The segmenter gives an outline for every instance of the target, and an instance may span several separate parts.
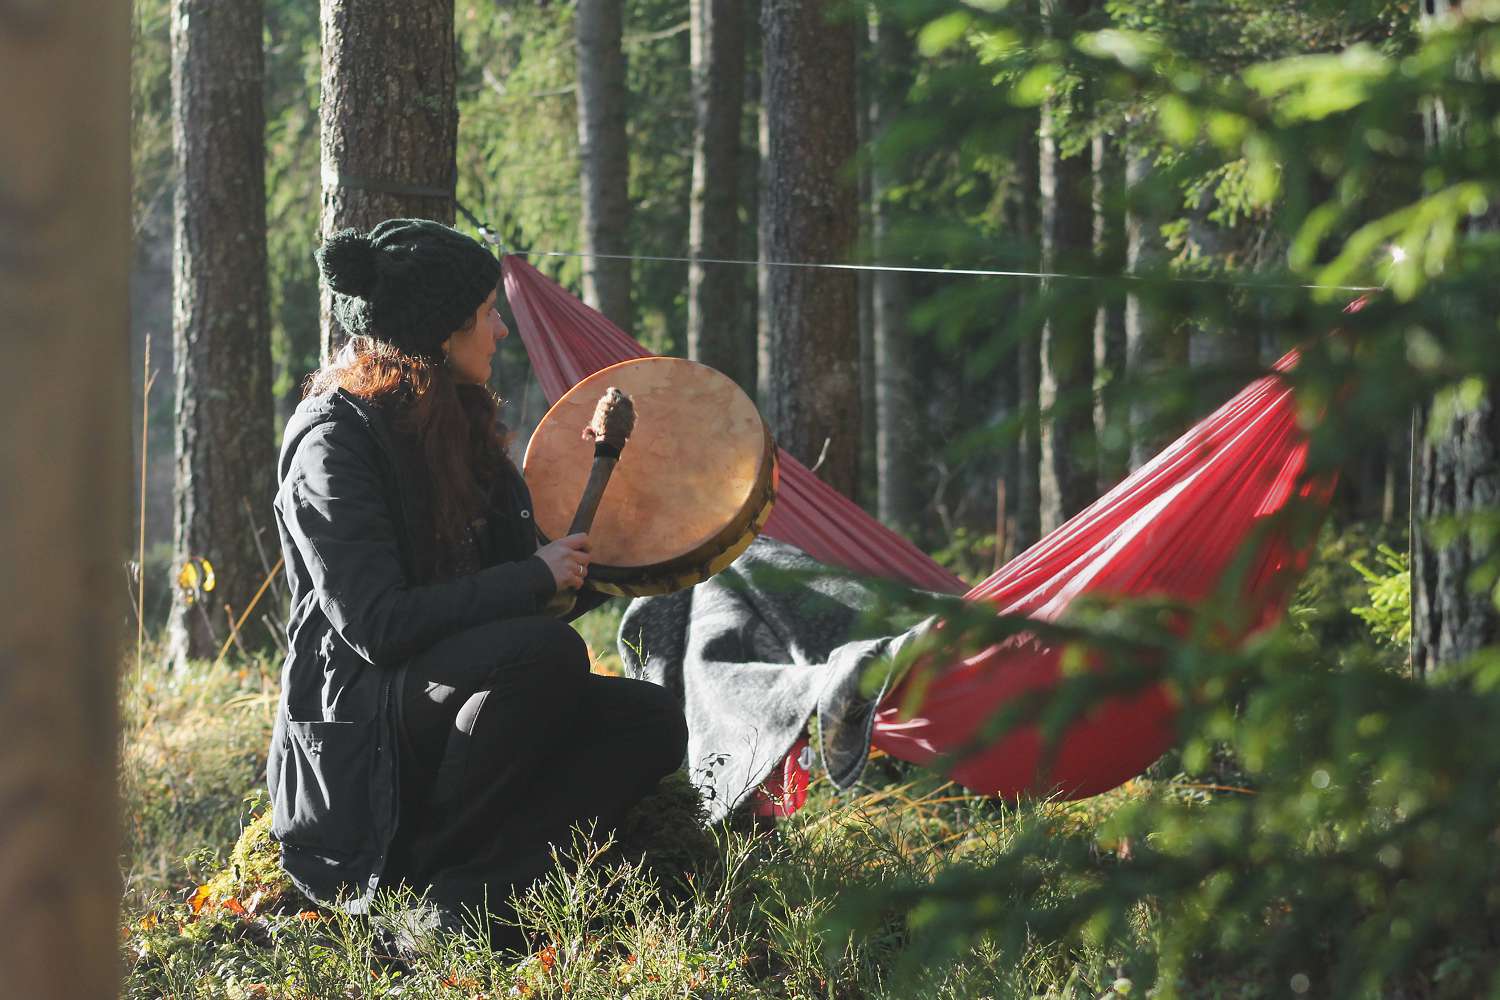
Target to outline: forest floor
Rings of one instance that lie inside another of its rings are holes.
[[[1043,802],[1017,807],[970,794],[939,776],[876,753],[861,785],[844,794],[815,779],[806,807],[770,832],[717,827],[704,836],[689,818],[699,805],[663,797],[679,815],[659,816],[621,831],[626,849],[602,853],[582,843],[574,849],[588,864],[563,864],[517,904],[525,948],[499,955],[463,934],[425,940],[414,957],[389,958],[375,928],[402,911],[401,900],[382,900],[374,920],[321,911],[298,897],[278,871],[267,825],[264,771],[280,669],[272,659],[244,659],[168,672],[149,654],[141,667],[129,664],[122,688],[122,776],[124,826],[122,942],[126,998],[281,998],[388,997],[494,1000],[503,997],[936,997],[1109,998],[1156,993],[1129,982],[1122,952],[1077,941],[942,946],[943,926],[922,928],[922,906],[904,913],[862,914],[863,931],[849,932],[862,890],[927,885],[958,869],[980,873],[1038,819],[1054,842],[1078,847],[1090,865],[1119,865],[1130,849],[1109,837],[1107,820],[1122,808],[1153,795],[1206,806],[1235,791],[1183,777],[1171,755],[1147,774],[1110,793],[1075,803]],[[1178,995],[1244,998],[1286,994],[1239,968],[1216,973],[1205,987],[1180,982]],[[578,622],[600,672],[618,673],[613,641],[619,612],[605,608]],[[1333,592],[1326,575],[1354,576],[1337,547],[1308,574],[1313,586]],[[1135,944],[1151,950],[1153,914],[1143,907],[1131,917]],[[1039,859],[1047,893],[1078,893],[1076,878],[1047,875],[1046,859]]]
[[[1039,944],[1028,967],[1001,964],[981,947],[935,969],[908,959],[899,920],[877,935],[833,935],[824,925],[843,893],[854,887],[932,877],[947,865],[977,863],[1004,844],[1016,814],[993,800],[972,796],[939,777],[878,756],[859,790],[841,795],[815,780],[807,807],[769,834],[719,828],[674,872],[618,860],[561,868],[520,904],[520,917],[533,941],[525,954],[497,955],[461,935],[434,942],[413,962],[381,960],[370,921],[317,911],[295,897],[275,871],[265,838],[263,772],[277,690],[277,666],[267,659],[167,672],[148,660],[139,675],[131,668],[124,686],[123,801],[125,824],[123,939],[126,997],[326,998],[331,997],[592,997],[1103,996],[1119,978],[1104,954],[1066,954]],[[1061,829],[1086,836],[1107,813],[1142,792],[1145,780],[1083,803],[1046,805]],[[597,611],[579,623],[604,672],[618,670],[611,651],[616,617]]]

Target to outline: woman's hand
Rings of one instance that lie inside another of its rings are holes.
[[[552,573],[557,590],[577,590],[584,582],[590,560],[589,542],[587,533],[577,533],[560,538],[539,548],[536,553],[544,562]]]

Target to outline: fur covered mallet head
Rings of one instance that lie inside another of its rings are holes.
[[[611,387],[600,397],[591,421],[582,434],[585,440],[606,445],[617,453],[622,449],[634,428],[635,416],[633,404],[629,396],[616,387]]]

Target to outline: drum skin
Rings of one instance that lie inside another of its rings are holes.
[[[586,586],[618,596],[662,595],[691,586],[722,570],[749,546],[771,513],[778,482],[776,448],[764,421],[748,396],[728,377],[699,363],[677,358],[634,359],[601,370],[571,388],[545,415],[532,437],[523,460],[523,473],[532,494],[537,529],[545,540],[565,535],[581,498],[593,460],[594,445],[581,437],[602,393],[616,386],[632,398],[636,424],[610,479],[590,532],[592,560]]]

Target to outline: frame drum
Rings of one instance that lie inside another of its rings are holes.
[[[636,425],[612,474],[590,532],[592,560],[585,586],[621,597],[660,595],[693,586],[725,568],[748,547],[770,515],[779,481],[775,443],[753,402],[730,378],[715,370],[683,358],[653,357],[627,361],[606,368],[579,382],[552,406],[531,437],[523,462],[523,475],[532,494],[537,529],[545,541],[566,535],[592,467],[594,445],[581,437],[602,394],[613,385],[632,397]]]

